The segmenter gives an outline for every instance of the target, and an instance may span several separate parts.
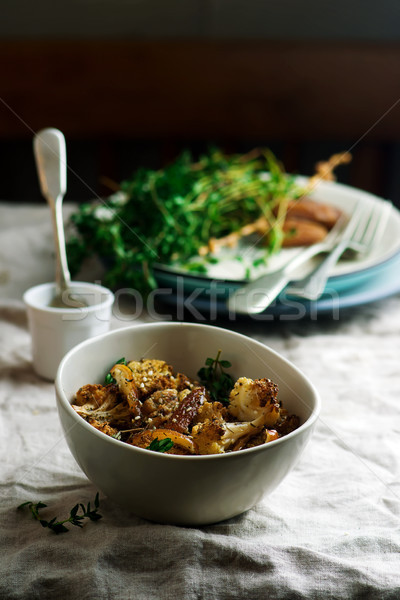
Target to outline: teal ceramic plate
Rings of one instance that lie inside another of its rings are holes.
[[[246,317],[255,320],[270,320],[275,318],[293,320],[304,318],[315,318],[319,315],[325,314],[339,320],[341,311],[347,308],[354,307],[377,301],[396,294],[400,294],[400,253],[384,263],[356,276],[352,281],[352,285],[343,286],[339,289],[328,285],[323,296],[317,301],[308,301],[281,294],[263,314]],[[183,315],[185,310],[195,317],[210,318],[235,316],[229,314],[225,301],[211,288],[199,296],[195,291],[188,295],[182,294],[181,292],[166,294],[162,296],[166,302],[177,306],[179,314]]]
[[[388,214],[388,203],[376,196],[348,186],[331,182],[321,182],[312,195],[313,199],[336,206],[349,214],[360,200],[367,210],[372,207],[385,213],[386,218],[379,241],[367,256],[360,256],[352,260],[342,260],[333,269],[323,296],[318,302],[308,302],[282,294],[265,313],[272,314],[291,314],[299,310],[308,314],[313,307],[318,307],[319,311],[332,310],[332,304],[339,301],[341,306],[372,301],[397,292],[400,283],[395,271],[400,269],[398,256],[400,252],[400,212],[392,206]],[[160,266],[155,269],[155,275],[164,299],[171,304],[183,298],[188,299],[197,306],[217,308],[219,313],[226,313],[225,301],[230,293],[246,282],[245,273],[254,260],[257,250],[244,246],[238,250],[227,251],[217,263],[209,265],[207,275],[193,274],[184,269]],[[259,266],[251,272],[251,279],[278,268],[293,256],[297,249],[288,249],[271,258],[267,266]],[[306,179],[299,177],[299,183],[304,185]],[[304,273],[299,273],[297,278],[301,278]]]

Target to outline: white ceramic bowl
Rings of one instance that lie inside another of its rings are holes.
[[[74,457],[87,476],[99,490],[122,507],[141,517],[158,522],[191,525],[210,524],[235,516],[254,506],[264,495],[274,490],[295,465],[311,435],[319,413],[320,401],[315,388],[297,368],[266,346],[237,333],[217,327],[200,324],[174,323],[156,323],[135,326],[114,331],[84,342],[72,349],[61,362],[56,379],[56,391],[59,414],[68,444]],[[99,432],[79,416],[70,405],[79,386],[89,383],[102,383],[106,373],[118,358],[124,356],[130,360],[144,357],[165,360],[177,370],[194,377],[208,356],[215,356],[220,348],[224,359],[231,361],[233,377],[269,378],[279,385],[279,398],[287,409],[300,417],[301,425],[297,430],[280,439],[261,446],[227,454],[202,456],[186,456],[168,455],[134,447]]]

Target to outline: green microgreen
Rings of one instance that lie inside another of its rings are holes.
[[[195,262],[190,262],[185,264],[185,269],[189,272],[194,272],[203,274],[207,273],[207,268],[205,264],[199,261]]]
[[[59,521],[56,516],[49,520],[42,519],[39,514],[39,510],[46,508],[46,504],[40,501],[36,503],[29,501],[23,503],[17,507],[18,509],[29,508],[34,519],[38,521],[42,526],[42,527],[51,529],[56,534],[68,532],[70,530],[64,525],[69,523],[80,528],[84,527],[82,521],[87,518],[92,521],[97,521],[103,517],[98,513],[99,503],[99,493],[97,493],[94,502],[94,508],[92,509],[89,501],[86,507],[81,503],[77,504],[71,509],[69,517]]]
[[[266,262],[265,257],[262,257],[254,259],[252,263],[255,268],[259,267],[260,266],[264,266]]]
[[[223,370],[229,368],[233,365],[227,360],[220,360],[221,350],[219,350],[215,359],[208,357],[205,362],[205,366],[200,369],[197,374],[201,382],[208,390],[213,400],[228,404],[229,402],[229,394],[234,385],[234,381],[230,374]]]
[[[168,437],[160,440],[156,437],[146,449],[152,450],[152,451],[164,453],[171,449],[174,445],[171,439],[169,438]]]
[[[285,171],[269,150],[260,150],[244,155],[227,155],[217,149],[212,149],[195,161],[189,152],[185,152],[171,164],[159,170],[141,168],[120,184],[120,191],[100,203],[81,204],[71,218],[75,230],[74,237],[69,240],[67,251],[71,271],[76,273],[86,258],[97,255],[106,266],[105,283],[112,288],[128,285],[142,292],[148,292],[157,285],[154,268],[155,264],[181,265],[194,264],[189,268],[204,273],[207,263],[194,260],[200,248],[208,244],[210,238],[220,238],[238,230],[244,225],[264,216],[272,229],[260,242],[266,256],[280,249],[283,238],[282,227],[288,199],[300,197],[303,191]]]

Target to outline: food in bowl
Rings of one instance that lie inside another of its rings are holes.
[[[215,359],[207,358],[206,365],[197,373],[203,381],[198,381],[174,370],[172,366],[160,359],[143,359],[128,362],[121,358],[111,369],[105,379],[105,384],[86,384],[76,392],[73,409],[91,425],[105,434],[137,447],[177,455],[206,455],[237,451],[250,448],[276,440],[296,429],[299,425],[299,418],[284,409],[278,399],[278,386],[269,378],[253,379],[242,376],[235,382],[224,369],[230,366],[230,361],[220,360],[221,350]]]
[[[319,395],[308,378],[286,359],[264,344],[240,334],[220,327],[196,323],[159,322],[124,327],[88,340],[73,348],[64,358],[59,367],[56,382],[57,406],[64,435],[71,451],[80,467],[99,492],[131,514],[157,522],[190,525],[210,524],[239,515],[259,503],[264,496],[274,491],[295,466],[312,434],[320,409]],[[176,455],[159,452],[154,452],[122,442],[98,430],[83,419],[72,407],[77,390],[89,382],[104,382],[104,375],[119,356],[149,358],[157,356],[195,380],[199,366],[210,353],[210,348],[223,348],[225,359],[233,364],[230,369],[235,378],[245,375],[253,380],[263,378],[267,372],[279,388],[279,398],[286,410],[299,417],[299,426],[293,431],[275,441],[239,451],[205,455]],[[296,479],[293,485],[307,485],[307,483]]]

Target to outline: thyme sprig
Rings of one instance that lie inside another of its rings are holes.
[[[42,527],[51,529],[56,534],[64,533],[69,531],[65,524],[69,523],[80,528],[84,527],[82,521],[87,518],[92,521],[97,521],[102,518],[102,515],[98,513],[99,503],[99,493],[97,493],[94,502],[94,509],[91,508],[91,504],[89,501],[86,507],[81,503],[76,504],[71,510],[68,518],[58,521],[56,516],[49,521],[41,518],[38,511],[48,506],[46,504],[40,501],[35,503],[31,501],[25,502],[18,506],[18,510],[26,507],[30,509],[32,515],[35,520],[39,521]]]
[[[200,369],[197,374],[201,382],[208,390],[213,400],[221,402],[225,404],[229,404],[229,394],[234,385],[234,381],[230,374],[223,370],[232,366],[229,361],[220,359],[221,354],[221,350],[219,350],[215,359],[208,357],[205,362],[205,366]]]

